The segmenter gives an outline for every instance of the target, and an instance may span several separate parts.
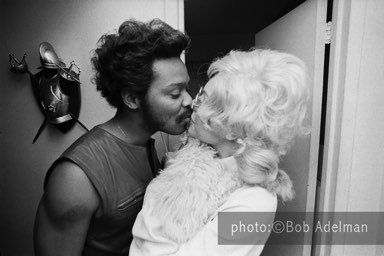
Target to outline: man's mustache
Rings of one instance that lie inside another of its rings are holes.
[[[187,118],[190,118],[192,114],[192,112],[193,112],[191,108],[188,108],[185,112],[178,117],[178,121],[181,121]]]

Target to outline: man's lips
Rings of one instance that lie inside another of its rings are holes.
[[[191,118],[192,111],[186,111],[185,113],[181,115],[178,119],[179,122],[185,122],[183,121],[188,122],[192,119]]]
[[[191,119],[190,117],[185,117],[185,118],[181,120],[181,122],[186,123],[190,123]]]

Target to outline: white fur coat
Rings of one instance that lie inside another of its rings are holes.
[[[216,157],[216,151],[210,147],[190,138],[187,144],[174,155],[167,163],[166,167],[160,173],[150,184],[147,189],[144,204],[151,202],[152,215],[156,217],[162,225],[162,235],[167,238],[180,244],[186,242],[196,234],[210,219],[210,218],[225,201],[228,196],[236,189],[240,187],[242,183],[239,178],[235,159],[232,157],[224,159],[220,159]]]

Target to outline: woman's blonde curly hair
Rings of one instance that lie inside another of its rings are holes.
[[[224,57],[214,61],[208,69],[209,81],[212,91],[208,98],[204,101],[197,111],[200,118],[210,124],[211,128],[227,139],[238,141],[239,149],[234,156],[240,167],[240,175],[243,181],[249,184],[257,184],[279,195],[283,201],[292,199],[294,195],[291,181],[287,174],[278,168],[280,156],[284,155],[292,144],[296,135],[309,133],[309,129],[304,124],[306,113],[306,106],[309,96],[305,63],[295,56],[287,53],[264,49],[253,49],[249,51],[232,51]]]

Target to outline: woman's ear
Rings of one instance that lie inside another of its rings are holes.
[[[121,92],[121,96],[124,103],[127,107],[134,110],[139,108],[140,106],[140,101],[138,97],[137,98],[137,94],[133,93],[126,88],[123,88]]]
[[[235,133],[230,132],[226,134],[225,137],[226,139],[232,141],[230,140],[235,140],[239,137],[234,134]]]

